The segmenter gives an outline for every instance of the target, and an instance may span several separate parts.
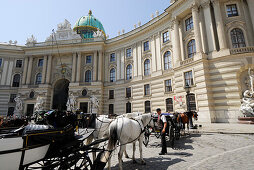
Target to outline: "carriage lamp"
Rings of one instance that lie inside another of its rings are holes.
[[[189,94],[190,92],[190,88],[191,88],[188,83],[186,83],[185,88],[186,93]]]
[[[189,96],[190,92],[190,88],[191,88],[188,83],[186,83],[185,88],[186,94],[187,92],[186,98],[187,102],[186,100],[187,107],[187,111],[190,112],[191,111],[190,104]]]

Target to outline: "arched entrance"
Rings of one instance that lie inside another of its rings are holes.
[[[58,80],[55,84],[53,94],[53,100],[52,109],[65,110],[66,110],[67,106],[66,108],[67,99],[68,101],[69,81],[66,79],[60,79],[62,80]]]

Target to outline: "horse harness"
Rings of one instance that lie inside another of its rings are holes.
[[[143,123],[142,119],[138,120],[140,119],[130,118],[129,119],[137,121],[140,126],[141,130],[141,132],[139,136],[143,133],[145,132],[144,121]]]

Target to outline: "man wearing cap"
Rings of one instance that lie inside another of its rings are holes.
[[[161,115],[161,109],[159,108],[157,108],[156,111],[158,115],[158,119],[157,122],[161,132],[161,141],[162,149],[160,153],[158,154],[161,155],[165,155],[167,153],[167,149],[165,135],[166,131],[167,121],[165,115]]]

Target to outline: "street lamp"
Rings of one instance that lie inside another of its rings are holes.
[[[186,100],[187,108],[187,114],[189,121],[190,128],[193,128],[193,124],[192,119],[193,113],[192,115],[190,104],[190,97],[189,99],[190,93],[190,88],[191,88],[187,82],[185,86],[186,96],[186,98],[187,102]]]

